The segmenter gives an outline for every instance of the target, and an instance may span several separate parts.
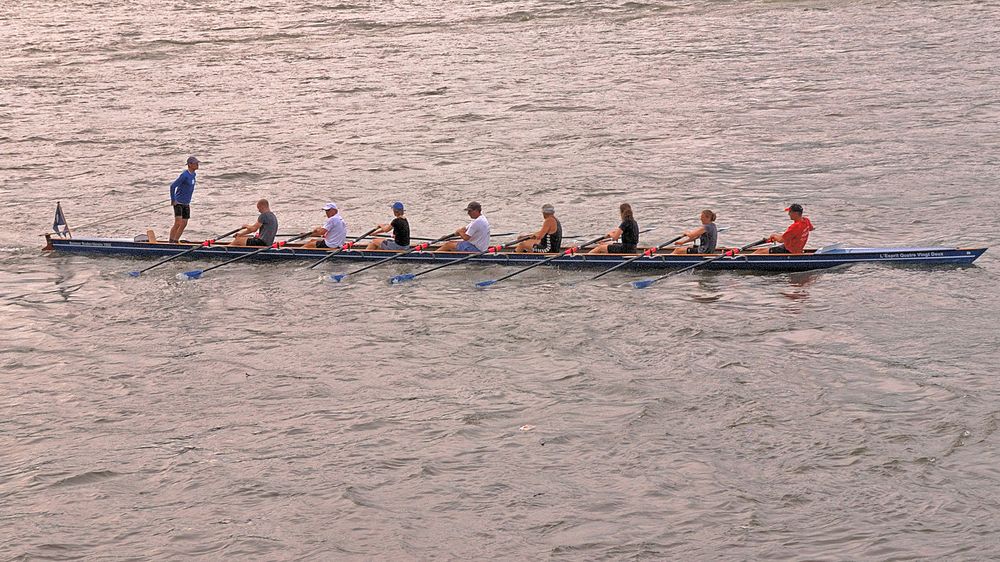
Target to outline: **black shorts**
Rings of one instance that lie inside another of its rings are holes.
[[[769,254],[786,254],[790,253],[783,244],[769,248]]]
[[[625,254],[632,254],[636,253],[636,246],[627,246],[621,243],[613,243],[608,245],[607,249],[608,253]]]
[[[315,247],[318,248],[328,248],[330,247],[326,244],[325,239],[320,239],[317,243]]]
[[[186,220],[190,218],[190,206],[185,204],[174,204],[173,207],[175,217],[178,217]]]
[[[257,246],[262,247],[271,246],[268,244],[262,239],[258,237],[254,236],[255,237],[248,238],[246,242],[246,246]]]
[[[687,250],[687,254],[702,254],[707,253],[701,251],[700,247],[696,246],[692,246],[694,247],[689,247]],[[706,252],[708,253],[713,253],[711,254],[718,253],[718,251],[716,250],[712,252]]]

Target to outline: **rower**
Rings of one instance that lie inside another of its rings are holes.
[[[775,247],[759,249],[753,253],[757,254],[778,254],[782,253],[795,254],[802,254],[808,240],[809,234],[814,228],[810,220],[802,215],[804,211],[802,205],[795,203],[784,209],[793,222],[783,234],[772,233],[768,238],[768,242],[780,242],[781,244]]]
[[[715,252],[718,239],[718,230],[714,221],[716,220],[716,214],[712,211],[708,209],[703,209],[700,214],[701,226],[690,231],[684,232],[684,237],[676,243],[677,248],[674,249],[673,254],[710,254]],[[695,243],[690,247],[684,247],[684,245],[691,242]]]
[[[405,208],[402,202],[396,200],[391,207],[395,218],[389,224],[380,224],[374,234],[386,233],[392,229],[393,235],[393,239],[375,237],[370,244],[366,247],[366,250],[381,250],[404,251],[409,249],[410,241],[410,231],[408,221],[404,216]]]
[[[256,204],[259,215],[255,223],[242,225],[244,226],[235,235],[231,246],[260,246],[258,247],[270,246],[274,243],[274,239],[278,229],[278,221],[275,215],[269,208],[269,202],[265,199],[259,199]],[[256,233],[253,237],[249,235]]]
[[[301,246],[304,248],[340,248],[345,242],[347,235],[347,225],[340,215],[336,204],[331,202],[324,205],[323,209],[326,215],[327,219],[323,226],[314,228],[310,235],[321,237],[308,240]]]
[[[531,238],[523,241],[515,247],[515,252],[520,253],[530,252],[539,253],[555,253],[561,250],[562,231],[560,222],[555,216],[554,206],[550,204],[544,204],[542,208],[543,223],[539,231],[531,235]]]
[[[478,252],[486,250],[489,246],[490,236],[490,226],[488,221],[482,213],[482,208],[480,202],[472,201],[465,209],[472,220],[468,225],[455,231],[455,236],[461,237],[460,241],[449,241],[442,244],[437,251],[448,252],[456,251],[461,252]]]
[[[637,222],[634,220],[633,211],[629,203],[623,203],[619,206],[621,222],[618,227],[607,233],[606,238],[613,240],[620,240],[620,242],[614,243],[606,243],[597,246],[588,253],[592,254],[605,254],[609,253],[624,254],[635,254],[639,239],[639,228]]]

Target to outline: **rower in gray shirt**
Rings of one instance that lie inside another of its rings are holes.
[[[259,215],[256,222],[252,224],[247,224],[236,234],[232,245],[237,246],[259,246],[263,247],[272,245],[278,229],[278,221],[274,213],[270,211],[269,202],[265,199],[260,199],[256,205]],[[252,233],[256,233],[256,235],[251,236]]]

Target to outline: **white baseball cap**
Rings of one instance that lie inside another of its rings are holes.
[[[323,206],[323,210],[338,209],[337,205],[333,202],[329,202]]]

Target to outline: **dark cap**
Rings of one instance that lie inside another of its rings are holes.
[[[474,210],[479,211],[483,210],[482,209],[482,207],[480,203],[476,201],[471,201],[467,206],[465,210],[468,211]]]
[[[802,205],[795,203],[784,209],[786,212],[790,212],[803,213],[803,209]]]
[[[192,164],[200,164],[200,161],[194,156],[189,156],[186,163],[189,165]]]

